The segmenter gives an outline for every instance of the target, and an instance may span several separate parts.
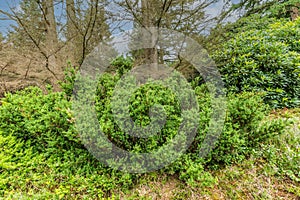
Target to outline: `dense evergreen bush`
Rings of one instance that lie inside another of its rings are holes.
[[[215,52],[213,56],[218,65],[224,81],[229,91],[238,93],[244,91],[265,92],[264,101],[274,108],[293,107],[300,105],[299,93],[300,89],[300,20],[289,22],[283,19],[282,20],[270,23],[265,28],[259,27],[256,29],[251,28],[246,31],[239,30],[236,34],[234,38],[224,43],[221,49]],[[246,26],[250,26],[248,23]]]
[[[25,165],[42,172],[37,166],[47,164],[52,167],[59,166],[56,170],[60,173],[76,176],[77,172],[86,177],[91,181],[95,181],[94,176],[100,176],[104,178],[99,186],[103,194],[121,185],[126,185],[126,189],[131,186],[138,176],[112,170],[95,160],[84,147],[75,126],[74,114],[71,110],[71,102],[67,100],[64,92],[56,93],[50,91],[46,96],[41,90],[37,88],[29,88],[14,94],[8,94],[1,100],[0,115],[0,131],[3,137],[13,137],[12,142],[16,140],[22,144],[22,148],[28,148],[35,155],[40,154],[40,161],[35,160]],[[241,161],[248,155],[262,142],[269,138],[282,133],[285,123],[279,120],[264,122],[264,117],[269,113],[269,107],[263,103],[261,96],[255,93],[232,94],[228,96],[228,109],[224,129],[213,151],[205,158],[200,158],[199,153],[202,143],[207,133],[212,110],[210,96],[205,85],[195,86],[194,91],[189,88],[183,96],[183,100],[187,100],[191,91],[195,93],[199,106],[200,111],[198,117],[194,113],[186,116],[195,120],[199,125],[195,139],[185,154],[179,158],[172,164],[161,170],[162,173],[173,174],[178,174],[181,179],[193,184],[194,181],[201,181],[204,185],[214,183],[215,179],[207,172],[205,172],[205,167],[225,165]],[[162,105],[154,108],[164,109],[165,116],[157,116],[162,118],[166,117],[166,122],[160,133],[148,138],[135,138],[122,131],[116,122],[113,114],[112,97],[116,86],[120,79],[119,75],[105,74],[99,79],[95,101],[95,108],[102,130],[113,143],[125,150],[138,153],[145,152],[154,152],[159,149],[161,145],[169,141],[178,134],[178,128],[184,117],[180,110],[180,101],[171,89],[163,86],[156,82],[150,82],[140,87],[133,92],[128,103],[129,114],[136,124],[143,126],[149,125],[154,118],[149,117],[149,112],[153,105]],[[170,80],[174,87],[178,86],[175,80]],[[7,166],[6,160],[0,162],[3,167]],[[0,187],[11,187],[6,183]],[[14,172],[14,176],[18,176],[18,172]],[[7,169],[1,172],[9,173]],[[116,99],[116,103],[121,103]],[[155,109],[151,111],[156,113]]]
[[[113,115],[111,104],[111,97],[115,88],[115,84],[120,78],[112,75],[107,74],[101,78],[99,83],[96,107],[102,129],[114,143],[121,147],[130,151],[141,152],[150,152],[158,148],[167,141],[166,138],[173,138],[176,134],[180,123],[182,119],[178,102],[171,90],[153,83],[144,85],[134,92],[131,98],[129,107],[130,115],[136,123],[144,126],[150,124],[149,111],[151,105],[158,104],[163,105],[167,115],[167,121],[160,134],[150,138],[138,140],[129,136],[120,130]],[[263,102],[262,94],[251,92],[237,94],[230,94],[228,97],[228,109],[224,129],[215,148],[204,161],[209,165],[229,164],[243,160],[254,149],[258,147],[260,143],[274,136],[282,133],[286,124],[283,120],[278,120],[270,121],[265,119],[270,110],[269,106]],[[211,97],[205,85],[195,86],[195,92],[198,102],[200,111],[199,116],[199,125],[197,134],[194,141],[187,152],[192,160],[198,160],[199,151],[203,141],[207,133],[211,115]],[[173,167],[169,166],[170,170]]]
[[[70,100],[73,94],[73,91],[76,78],[76,74],[78,70],[78,68],[74,67],[72,67],[71,63],[68,63],[68,65],[65,70],[64,73],[64,77],[63,81],[60,81],[59,84],[61,88],[65,94],[68,100]]]
[[[32,143],[38,151],[58,151],[75,147],[79,145],[79,139],[72,125],[73,120],[70,108],[70,102],[65,99],[64,93],[55,93],[50,91],[49,95],[44,95],[39,88],[30,87],[15,94],[7,94],[5,98],[2,101],[2,105],[0,109],[0,130],[3,130],[4,135],[12,134],[17,137],[22,139],[26,142]]]
[[[74,126],[74,120],[71,108],[71,102],[67,101],[65,93],[55,93],[50,91],[46,96],[40,89],[31,87],[19,92],[12,94],[8,93],[5,98],[1,99],[0,114],[0,196],[13,195],[13,198],[20,198],[15,196],[17,194],[7,194],[6,191],[25,191],[37,193],[44,191],[43,193],[39,194],[41,199],[61,199],[69,195],[69,197],[83,193],[99,198],[110,195],[112,190],[119,188],[128,189],[133,183],[137,176],[112,170],[106,167],[96,160],[84,147]]]
[[[133,65],[133,61],[131,57],[128,57],[120,56],[116,58],[111,62],[111,65],[119,75],[123,75],[124,74],[130,70],[132,69]]]
[[[258,148],[260,144],[274,137],[274,136],[282,134],[288,122],[281,120],[270,120],[267,116],[270,110],[269,106],[263,102],[262,96],[259,93],[246,92],[239,94],[231,94],[228,98],[228,106],[227,117],[225,122],[224,129],[215,148],[212,152],[209,164],[215,165],[222,164],[229,164],[241,161],[251,154],[254,149]]]

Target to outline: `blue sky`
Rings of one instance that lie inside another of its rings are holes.
[[[12,1],[4,0],[0,0],[0,9],[4,11],[8,11],[10,10],[9,6],[13,7],[17,7],[20,0],[10,0]],[[6,34],[9,27],[12,23],[15,23],[11,20],[3,20],[1,19],[6,18],[5,16],[0,14],[0,32],[4,34],[4,35]]]

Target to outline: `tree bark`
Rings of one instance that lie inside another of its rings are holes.
[[[157,71],[158,67],[158,50],[156,46],[156,43],[158,35],[157,35],[156,31],[152,32],[153,29],[150,29],[151,27],[160,28],[155,26],[155,17],[155,13],[153,9],[156,7],[150,4],[155,2],[147,0],[142,0],[141,4],[142,20],[142,25],[144,29],[151,31],[143,35],[143,41],[149,43],[154,47],[150,48],[147,48],[143,49],[143,53],[142,58],[145,64],[149,64],[153,66]],[[149,38],[149,34],[150,32],[150,36]]]
[[[47,54],[46,63],[46,67],[52,70],[56,75],[55,79],[60,79],[62,75],[62,69],[57,61],[56,55],[55,55],[58,48],[58,37],[56,28],[57,26],[55,18],[54,7],[54,0],[44,0],[43,2],[42,0],[42,5],[44,18],[45,28],[45,34],[46,56]]]
[[[67,34],[68,47],[67,47],[69,54],[69,59],[73,65],[77,65],[78,64],[79,54],[80,50],[78,49],[81,45],[80,44],[79,35],[78,31],[76,27],[76,16],[75,5],[74,0],[66,0],[66,4],[67,20]]]

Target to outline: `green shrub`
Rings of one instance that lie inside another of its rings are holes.
[[[65,74],[63,81],[60,81],[59,83],[62,90],[66,95],[67,99],[70,100],[73,94],[73,91],[76,78],[76,74],[78,70],[76,67],[72,67],[72,66],[69,62],[68,65],[64,72],[64,76]]]
[[[212,150],[210,164],[229,164],[239,162],[243,160],[252,153],[254,149],[258,148],[259,144],[283,133],[288,123],[284,120],[277,119],[275,120],[271,120],[266,117],[270,110],[268,105],[264,104],[262,97],[256,93],[241,93],[243,94],[229,95],[228,100],[228,107],[227,116],[223,131],[213,152]]]
[[[96,108],[102,129],[107,136],[118,146],[129,151],[140,152],[150,152],[157,149],[169,139],[173,138],[177,133],[178,127],[182,119],[178,102],[170,90],[154,83],[149,83],[142,86],[133,93],[129,102],[130,115],[137,125],[147,126],[150,122],[149,113],[149,109],[152,105],[157,104],[163,105],[167,116],[167,121],[160,134],[146,139],[140,139],[132,137],[125,133],[119,128],[112,111],[111,100],[112,95],[119,77],[107,74],[101,77],[98,88]],[[224,128],[214,149],[203,162],[210,166],[219,165],[230,164],[241,161],[251,153],[262,142],[282,133],[287,124],[284,120],[276,120],[270,121],[265,119],[270,111],[270,107],[263,102],[263,94],[251,92],[238,94],[232,94],[228,96],[228,109]],[[194,141],[187,152],[192,160],[198,159],[202,143],[207,133],[212,112],[210,95],[205,85],[195,87],[195,92],[198,102],[200,111],[198,123],[199,123],[198,131]],[[187,167],[179,165],[176,161],[177,164],[173,164],[166,169],[167,172],[183,171]]]
[[[181,114],[179,100],[183,106],[187,105],[184,103],[192,93],[192,89],[180,89],[181,99],[177,100],[178,95],[174,93],[171,89],[161,85],[160,82],[151,82],[134,89],[131,87],[135,86],[134,80],[130,78],[123,84],[118,85],[122,91],[116,91],[116,83],[120,80],[119,76],[105,74],[100,78],[97,92],[95,105],[102,131],[113,144],[126,151],[138,153],[156,153],[161,154],[173,152],[174,155],[179,154],[181,150],[177,151],[173,149],[169,149],[163,152],[161,147],[164,143],[172,146],[172,148],[180,149],[181,147],[173,143],[175,135],[179,139],[178,143],[186,142],[184,133],[192,131],[193,127],[185,126],[179,131],[179,127],[182,121],[185,120],[196,125],[197,120],[196,113],[193,115],[191,110],[187,109],[189,113]],[[83,128],[81,131],[90,141],[90,136],[95,134],[91,129],[92,124],[85,124],[78,125]],[[167,81],[171,87],[178,87],[184,83],[178,83],[182,80],[176,75]],[[142,133],[153,134],[148,138],[139,138],[129,135],[129,131],[134,132],[138,134]],[[102,148],[102,141],[95,143],[88,143],[98,149]],[[148,169],[156,166],[154,162],[144,162]],[[163,157],[158,156],[154,159],[158,162],[165,162]],[[100,158],[104,158],[107,154],[103,150]],[[139,126],[147,131],[140,131],[135,127]],[[89,135],[86,135],[87,132],[85,127],[89,127]],[[131,123],[130,118],[134,120],[134,128]],[[123,155],[118,157],[125,159],[129,159]],[[95,135],[95,139],[99,140],[98,135]],[[181,134],[183,137],[178,137],[177,134]],[[139,170],[137,165],[134,170]],[[153,122],[159,122],[155,126]],[[86,110],[79,106],[82,111]],[[120,124],[115,120],[119,119]],[[114,115],[115,111],[119,114]],[[148,115],[152,112],[152,116]],[[139,166],[144,169],[146,167]],[[161,128],[160,124],[164,125]]]
[[[131,187],[138,175],[132,175],[110,169],[99,162],[87,151],[81,143],[78,133],[75,129],[73,115],[70,109],[72,104],[65,99],[65,93],[54,93],[50,92],[45,96],[39,88],[28,88],[22,91],[12,94],[8,93],[5,98],[1,99],[0,118],[0,196],[15,198],[14,194],[19,194],[24,197],[33,198],[30,194],[35,194],[34,198],[48,199],[71,198],[75,195],[82,194],[90,196],[96,196],[100,198],[110,195],[112,190],[121,188],[125,190]]]
[[[161,133],[149,138],[137,140],[129,135],[123,130],[121,129],[115,121],[115,116],[113,116],[111,104],[111,99],[115,86],[115,77],[111,76],[109,82],[106,75],[101,80],[100,86],[101,90],[97,96],[96,110],[98,111],[99,120],[103,130],[113,142],[123,149],[130,151],[145,152],[149,152],[160,147],[160,146],[166,142],[167,138],[171,139],[177,132],[180,122],[180,111],[179,104],[171,90],[155,83],[149,83],[142,86],[133,93],[129,102],[129,107],[130,117],[135,121],[135,125],[146,126],[150,124],[151,120],[149,116],[149,112],[151,107],[156,104],[163,105],[163,108],[167,116],[167,121],[164,127],[161,131]],[[119,98],[117,103],[123,104],[118,106],[126,106],[121,102],[125,100]],[[125,120],[125,116],[118,116]],[[104,98],[102,91],[106,93]]]
[[[276,135],[279,135],[283,133],[285,128],[289,123],[287,121],[279,119],[273,120],[269,120],[267,117],[270,111],[270,107],[263,102],[262,94],[249,92],[238,94],[229,94],[227,100],[227,105],[226,118],[223,130],[218,139],[215,147],[204,160],[205,165],[211,167],[232,164],[243,160],[252,153],[254,149],[258,148],[259,144],[272,138]],[[189,150],[189,152],[193,154],[194,158],[198,155],[200,150],[203,145],[203,141],[209,129],[208,128],[212,112],[211,107],[211,101],[210,96],[205,85],[195,87],[196,97],[197,95],[200,109],[200,116],[198,133],[194,141]]]
[[[211,186],[216,182],[209,172],[205,172],[205,167],[212,167],[239,162],[249,155],[262,142],[274,136],[282,133],[285,124],[279,120],[269,122],[263,118],[269,113],[269,107],[263,103],[261,96],[255,93],[229,94],[227,116],[223,132],[220,136],[214,150],[205,158],[199,158],[199,152],[207,132],[212,112],[210,95],[205,85],[195,86],[195,91],[188,88],[181,91],[182,95],[180,100],[173,90],[160,84],[160,82],[150,82],[137,88],[130,96],[128,103],[129,116],[133,119],[135,124],[143,127],[150,124],[154,120],[166,119],[165,125],[160,129],[160,134],[155,135],[148,138],[138,138],[130,136],[119,127],[116,120],[119,116],[121,120],[124,115],[113,116],[114,102],[121,107],[125,105],[121,98],[111,98],[115,95],[123,93],[114,93],[120,77],[119,75],[105,74],[99,79],[96,95],[94,100],[95,108],[102,130],[111,141],[122,149],[136,153],[157,151],[161,145],[167,143],[179,134],[178,129],[183,119],[199,125],[195,139],[185,154],[180,157],[173,163],[162,169],[160,173],[177,174],[181,180],[193,185],[202,181],[202,185]],[[28,183],[34,185],[29,191],[37,191],[32,188],[43,188],[50,182],[46,189],[52,195],[51,191],[55,191],[55,197],[70,197],[73,193],[97,194],[101,197],[110,195],[112,191],[121,187],[126,190],[139,180],[140,175],[130,174],[113,170],[98,161],[85,149],[79,136],[80,129],[75,129],[74,122],[74,114],[71,110],[71,103],[65,97],[65,93],[56,93],[50,92],[45,96],[39,88],[29,88],[14,94],[8,94],[1,100],[0,115],[0,128],[1,136],[13,141],[10,147],[15,149],[24,148],[30,149],[30,154],[34,155],[32,159],[19,160],[17,166],[24,161],[19,170],[9,171],[10,169],[5,168],[18,152],[11,151],[14,155],[10,156],[7,152],[0,156],[2,167],[2,174],[7,175],[8,179],[3,182],[1,194],[6,190],[26,191]],[[184,114],[181,111],[180,103],[190,99],[191,92],[195,93],[199,106],[199,114],[191,112]],[[176,76],[168,80],[173,89],[187,83],[180,83]],[[156,108],[165,110],[163,115],[157,115],[158,118],[149,117],[149,111],[156,112]],[[18,177],[22,177],[20,182],[13,182]],[[23,145],[19,147],[14,140]],[[68,192],[72,186],[74,192]],[[126,87],[133,83],[128,81]],[[125,95],[131,91],[125,91]],[[79,187],[82,183],[85,187]],[[182,137],[184,143],[186,138]]]
[[[2,130],[4,135],[8,135],[11,134],[25,141],[33,144],[36,150],[41,151],[45,150],[54,152],[65,149],[69,149],[79,145],[79,139],[76,134],[72,125],[74,120],[71,113],[70,104],[65,98],[63,93],[53,93],[51,92],[45,96],[39,88],[30,87],[13,95],[9,93],[2,101],[2,105],[0,109],[0,130]]]
[[[30,148],[26,148],[23,141],[11,135],[7,135],[5,138],[1,132],[0,134],[0,171],[2,172],[5,170],[13,170],[19,167],[22,167],[21,163],[17,161],[24,159],[30,160],[32,157],[32,149]]]
[[[59,83],[62,90],[66,95],[67,99],[70,100],[73,94],[73,91],[76,79],[76,75],[79,69],[77,67],[73,67],[70,62],[68,65],[65,70],[64,73],[65,76],[64,77],[63,81],[60,81]],[[130,57],[126,57],[120,56],[113,60],[107,70],[110,73],[116,72],[119,76],[121,76],[130,70],[133,66],[133,61]]]
[[[111,62],[111,64],[115,69],[116,67],[116,72],[121,76],[127,72],[132,69],[133,65],[133,61],[131,57],[128,57],[120,56],[118,57]]]
[[[62,154],[52,153],[50,156],[47,152],[33,153],[33,145],[29,148],[22,140],[10,135],[4,136],[1,132],[0,139],[0,196],[6,199],[10,198],[14,199],[22,197],[28,199],[72,199],[79,196],[103,198],[111,195],[111,192],[120,188],[124,191],[130,188],[134,182],[137,176],[115,171],[105,167],[91,156],[86,150],[77,148],[69,149],[65,149]]]
[[[266,28],[256,29],[251,29],[245,32],[240,32],[236,34],[234,38],[224,43],[219,51],[216,51],[213,56],[218,65],[224,81],[229,91],[238,93],[244,91],[266,92],[265,101],[274,108],[293,107],[300,105],[299,92],[300,94],[300,70],[299,66],[300,62],[300,20],[289,22],[282,20],[269,24]]]

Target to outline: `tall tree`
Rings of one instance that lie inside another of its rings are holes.
[[[46,67],[48,68],[52,68],[55,73],[60,73],[61,71],[59,64],[57,62],[56,57],[56,53],[58,50],[59,43],[58,42],[57,26],[55,17],[54,8],[54,0],[39,0],[38,3],[43,15],[44,21],[43,21],[45,29],[45,41]]]
[[[52,75],[54,79],[52,82],[54,83],[54,80],[60,79],[63,73],[59,62],[58,64],[56,54],[60,49],[58,40],[57,36],[56,23],[54,9],[54,0],[23,0],[20,4],[20,9],[11,8],[10,12],[5,12],[0,9],[0,12],[6,15],[17,23],[17,25],[12,27],[15,29],[8,36],[13,43],[15,48],[26,50],[21,52],[24,53],[32,54],[36,52],[41,55],[45,63],[45,67]]]
[[[61,0],[57,1],[51,0],[22,0],[20,3],[20,8],[11,7],[10,11],[0,10],[0,13],[5,15],[18,24],[13,27],[13,31],[8,35],[16,48],[24,50],[29,54],[37,53],[41,56],[46,68],[55,79],[61,79],[63,74],[63,67],[65,64],[65,59],[71,60],[74,65],[81,65],[85,57],[100,41],[109,36],[109,28],[106,22],[104,6],[105,0],[91,0],[87,1],[81,0]],[[54,8],[59,6],[61,8],[55,11]]]
[[[144,28],[155,27],[158,29],[163,28],[179,31],[188,35],[199,34],[205,30],[209,24],[212,19],[205,13],[205,9],[212,5],[219,0],[208,0],[204,1],[188,0],[125,0],[121,1],[117,0],[114,3],[122,7],[123,9],[124,15],[122,20],[126,20],[130,19],[134,22],[135,26]],[[147,63],[155,63],[163,59],[158,59],[159,54],[158,49],[154,47],[154,48],[143,49],[140,53],[140,57]],[[154,32],[151,36],[151,42],[155,43],[156,37]]]
[[[99,42],[110,36],[109,26],[107,24],[106,20],[104,7],[106,2],[102,0],[91,0],[87,1],[75,0],[66,0],[67,22],[67,26],[66,35],[68,39],[69,48],[71,48],[72,57],[72,61],[76,64],[81,65],[84,59],[88,53],[92,51],[93,48],[99,44]]]
[[[43,22],[43,17],[38,4],[36,1],[28,0],[22,0],[19,5],[19,10],[14,7],[11,8],[11,12],[5,12],[1,10],[0,11],[1,12],[6,15],[12,20],[16,21],[16,25],[11,25],[13,29],[9,32],[8,37],[10,41],[14,44],[14,48],[31,51],[35,51],[38,45],[45,41],[44,33],[45,29]]]
[[[76,25],[77,19],[76,15],[75,4],[74,0],[66,0],[66,6],[67,22],[66,26],[67,24],[66,36],[68,43],[67,48],[68,46],[68,51],[70,52],[68,56],[71,62],[75,62],[76,57],[78,57],[80,53],[78,49],[78,46],[80,46],[80,38],[77,29]]]

